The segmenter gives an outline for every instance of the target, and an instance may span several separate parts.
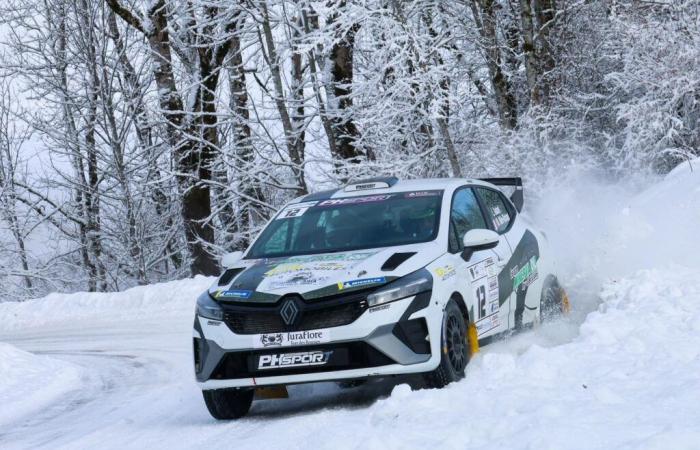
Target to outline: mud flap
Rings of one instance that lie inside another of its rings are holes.
[[[255,395],[254,400],[282,399],[285,399],[289,397],[288,392],[286,386],[272,386],[268,387],[259,387],[255,388]]]
[[[474,355],[479,352],[479,346],[477,330],[475,323],[470,323],[468,327],[467,334],[468,341],[469,347],[470,357]]]
[[[568,295],[565,290],[561,287],[562,307],[562,312],[565,316],[569,314],[571,310],[571,306],[570,301]]]

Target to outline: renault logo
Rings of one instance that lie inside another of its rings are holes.
[[[298,316],[299,312],[299,308],[293,299],[287,299],[283,305],[280,310],[281,317],[286,325],[290,326],[294,324]]]

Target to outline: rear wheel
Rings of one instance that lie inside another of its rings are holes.
[[[546,322],[555,320],[561,317],[567,312],[568,300],[565,299],[566,295],[564,291],[560,286],[556,278],[550,277],[546,282],[541,294],[540,309],[540,322]]]
[[[469,348],[467,334],[467,326],[463,315],[460,309],[454,301],[450,301],[447,306],[444,313],[442,338],[441,339],[441,360],[439,366],[433,371],[425,374],[425,381],[428,386],[434,388],[441,388],[454,381],[456,381],[464,377],[465,370],[469,360]]]
[[[240,418],[247,414],[251,406],[254,394],[254,389],[241,389],[234,388],[228,389],[206,390],[202,391],[205,403],[209,412],[215,419],[222,420],[231,420]]]

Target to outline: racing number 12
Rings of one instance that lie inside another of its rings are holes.
[[[486,294],[485,287],[482,283],[476,290],[477,301],[479,308],[479,318],[482,318],[486,316]]]

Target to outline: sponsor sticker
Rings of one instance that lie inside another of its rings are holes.
[[[303,271],[293,272],[278,275],[267,285],[267,289],[275,289],[286,288],[305,285],[312,285],[321,283],[328,278],[324,276],[319,276],[314,271],[308,270],[301,270]]]
[[[492,256],[469,267],[468,269],[471,280],[471,285],[474,292],[474,297],[476,301],[478,315],[479,319],[484,318],[500,310],[498,301],[499,291],[498,278],[496,275],[497,270]]]
[[[386,282],[386,277],[375,277],[373,278],[369,278],[352,280],[343,282],[337,282],[338,290],[341,290],[353,288],[365,286],[376,284],[382,284]]]
[[[489,290],[498,290],[498,277],[494,276],[488,278],[488,284]]]
[[[456,272],[455,268],[451,265],[447,265],[443,267],[439,267],[435,269],[435,274],[443,281],[451,278],[455,276]]]
[[[253,292],[249,290],[219,290],[215,293],[214,297],[218,299],[225,299],[229,298],[242,299],[246,299],[250,298]]]
[[[303,263],[314,262],[337,261],[352,261],[350,262],[358,261],[362,261],[378,253],[376,252],[354,252],[319,255],[309,255],[293,256],[285,259],[283,263]]]
[[[391,304],[384,304],[386,305],[377,306],[369,309],[369,312],[372,313],[381,311],[389,309],[391,306]]]
[[[441,195],[441,191],[416,191],[414,192],[409,192],[404,195],[405,198],[411,198],[430,197],[439,196]]]
[[[285,219],[299,217],[303,215],[308,209],[314,206],[318,202],[312,201],[314,202],[303,202],[289,205],[277,216],[276,220]]]
[[[354,191],[361,190],[375,189],[377,186],[384,187],[387,185],[384,183],[365,183],[363,184],[359,184],[353,185],[351,190],[356,190]]]
[[[488,276],[490,277],[494,276],[498,276],[499,272],[497,265],[493,264],[491,264],[486,266]]]
[[[480,335],[489,331],[499,326],[500,324],[500,320],[497,314],[494,314],[481,320],[476,322],[477,332]]]
[[[262,355],[258,358],[258,370],[281,368],[287,368],[323,365],[327,363],[333,352],[332,351],[317,351]]]
[[[486,276],[488,273],[489,260],[484,260],[468,268],[469,272],[472,282]]]
[[[377,195],[373,196],[353,197],[350,198],[332,199],[325,200],[317,204],[318,207],[339,206],[353,204],[359,204],[366,203],[379,202],[384,201],[390,199],[393,195]]]
[[[253,336],[253,348],[263,348],[284,347],[310,345],[326,343],[330,341],[330,330],[326,329],[291,332],[271,333],[256,335]]]
[[[537,262],[537,258],[538,257],[534,256],[524,264],[517,272],[510,274],[513,279],[513,290],[517,290],[519,286],[527,287],[531,284],[538,278]]]
[[[499,299],[499,292],[498,287],[494,288],[496,289],[490,290],[488,292],[487,300],[491,302],[496,301],[496,303]]]
[[[308,272],[313,271],[317,272],[322,271],[330,271],[343,270],[347,268],[346,264],[334,262],[317,262],[315,263],[310,263],[306,264],[298,263],[283,263],[268,271],[263,274],[267,277],[269,277],[297,272]]]

